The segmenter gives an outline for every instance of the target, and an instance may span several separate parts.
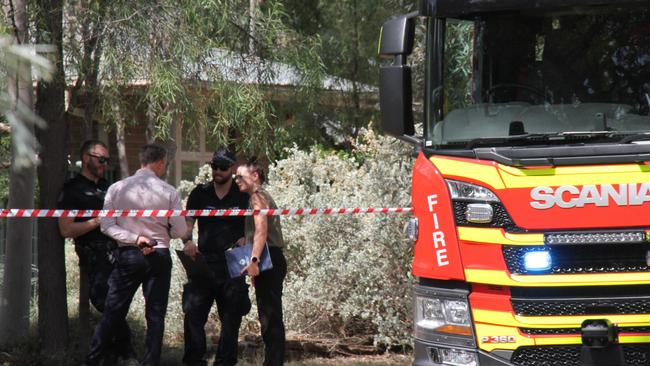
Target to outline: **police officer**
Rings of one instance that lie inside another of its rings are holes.
[[[108,278],[113,268],[113,251],[116,247],[115,242],[100,231],[100,221],[98,217],[84,218],[60,217],[58,222],[61,235],[67,238],[73,238],[80,265],[88,276],[90,302],[98,311],[103,312],[108,288]],[[110,157],[106,146],[103,142],[95,140],[89,140],[83,143],[80,152],[80,158],[82,162],[81,172],[65,183],[58,200],[58,209],[102,210],[104,198],[109,185],[103,176],[108,167]],[[107,360],[120,357],[128,363],[135,361],[135,353],[131,344],[131,333],[128,325],[125,320],[119,326],[115,335],[111,351],[107,356]]]
[[[192,229],[196,220],[192,217],[186,217],[189,229],[188,234],[183,240],[185,244],[184,253],[190,256],[196,256],[198,251],[205,259],[212,272],[210,278],[193,276],[184,287],[183,298],[185,351],[183,361],[187,365],[206,365],[205,355],[206,351],[206,338],[204,329],[212,304],[216,301],[221,327],[219,342],[214,365],[235,365],[237,361],[238,336],[242,318],[250,309],[251,304],[248,295],[248,287],[243,276],[235,279],[229,279],[224,252],[244,237],[244,217],[198,217],[198,247],[192,237]],[[187,209],[247,209],[249,196],[239,190],[232,177],[236,162],[235,155],[227,149],[218,149],[214,154],[211,162],[212,172],[212,181],[194,188],[190,194],[186,205]]]

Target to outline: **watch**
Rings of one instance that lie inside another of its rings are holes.
[[[259,257],[253,256],[251,258],[251,263],[258,263],[259,259],[257,258]]]

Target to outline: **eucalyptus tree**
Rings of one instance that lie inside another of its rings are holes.
[[[315,0],[282,0],[292,19],[291,26],[298,32],[304,35],[320,37],[323,45],[320,54],[327,73],[332,76],[339,78],[340,87],[336,100],[329,100],[326,108],[321,108],[315,113],[303,113],[297,118],[305,131],[316,131],[306,138],[329,147],[349,149],[349,141],[356,136],[360,129],[376,118],[376,107],[367,104],[377,92],[375,88],[378,82],[380,60],[376,54],[380,28],[383,22],[394,15],[410,11],[414,6],[413,1],[389,0],[379,2],[375,0],[339,0],[335,1]],[[304,137],[293,135],[294,140]]]
[[[62,36],[63,28],[63,0],[39,0],[35,2],[33,19],[37,44],[50,44],[51,51],[46,54],[54,67],[51,79],[38,81],[36,92],[36,113],[46,121],[44,128],[36,131],[40,147],[40,163],[37,170],[39,186],[39,207],[50,208],[56,207],[58,197],[63,185],[66,174],[68,124],[66,119],[64,98],[66,85],[63,62]],[[64,241],[59,232],[56,218],[44,219],[38,221],[38,325],[41,355],[54,362],[64,357],[68,340],[68,321],[66,287]]]
[[[37,143],[34,137],[34,126],[42,121],[33,113],[32,89],[33,77],[33,66],[37,72],[47,72],[50,63],[41,57],[33,54],[34,47],[29,45],[30,41],[28,31],[27,0],[13,0],[5,8],[5,18],[2,24],[10,24],[9,30],[13,36],[0,39],[0,59],[8,91],[0,96],[0,107],[5,114],[6,120],[10,123],[11,141],[11,162],[9,182],[9,208],[32,208],[34,203],[34,190]],[[0,294],[0,344],[13,343],[27,335],[30,323],[29,312],[32,271],[31,262],[32,220],[23,218],[7,219],[6,253],[4,259],[4,268],[2,288]]]
[[[273,145],[279,126],[273,123],[275,110],[269,100],[269,86],[279,73],[289,70],[296,85],[296,95],[313,102],[323,74],[323,68],[319,57],[320,43],[318,37],[304,37],[287,25],[290,21],[281,3],[276,0],[256,1],[252,9],[250,0],[157,0],[137,2],[121,0],[109,2],[96,1],[102,6],[89,6],[80,14],[76,1],[72,0],[67,7],[76,15],[76,22],[65,23],[70,30],[65,39],[66,49],[80,76],[94,69],[83,67],[82,43],[92,39],[81,36],[78,24],[84,24],[80,17],[92,17],[99,49],[95,48],[93,59],[97,72],[97,106],[102,117],[116,127],[119,159],[124,162],[124,150],[119,146],[125,126],[133,121],[132,111],[137,108],[144,110],[148,122],[147,139],[166,141],[173,140],[181,122],[186,126],[203,126],[216,142],[235,147],[244,152],[258,152],[272,157],[280,147]]]

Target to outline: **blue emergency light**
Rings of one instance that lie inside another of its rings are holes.
[[[524,262],[524,266],[527,271],[545,271],[551,269],[552,263],[550,252],[546,251],[532,251],[524,254],[523,258]]]

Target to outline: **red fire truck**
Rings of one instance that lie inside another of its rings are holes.
[[[414,252],[414,365],[496,366],[650,365],[650,0],[422,0],[417,12],[389,19],[382,28],[379,54],[392,60],[380,70],[381,123],[383,131],[413,144],[417,155],[412,181]],[[425,30],[422,132],[416,132],[413,118],[411,70],[406,60],[413,50],[416,22]]]

